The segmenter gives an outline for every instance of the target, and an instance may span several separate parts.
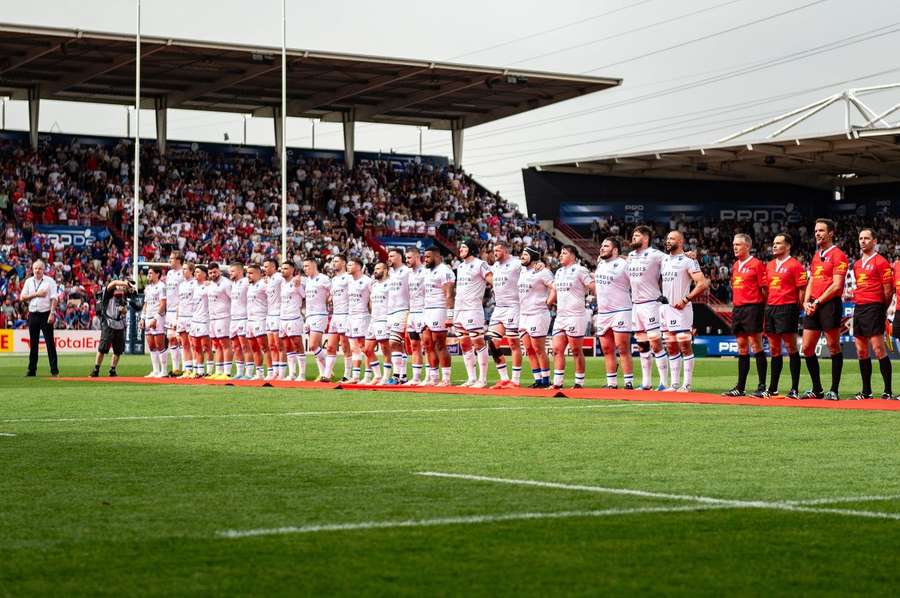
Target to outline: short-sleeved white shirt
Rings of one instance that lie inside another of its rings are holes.
[[[492,275],[492,284],[496,307],[501,308],[519,307],[518,281],[522,270],[521,260],[510,256],[503,262],[495,262],[490,268]]]
[[[659,280],[662,261],[666,257],[664,253],[651,247],[642,250],[630,252],[627,259],[627,269],[631,284],[632,302],[637,303],[644,303],[657,300],[661,293]]]
[[[599,260],[594,276],[596,288],[597,308],[599,314],[626,310],[632,308],[631,293],[631,283],[627,270],[627,263],[624,258],[619,257],[609,260]]]
[[[319,272],[314,278],[307,277],[303,279],[305,297],[306,299],[306,316],[328,316],[328,299],[331,293],[332,285],[331,278]]]
[[[427,269],[424,276],[425,294],[425,309],[440,308],[446,308],[445,284],[454,284],[455,278],[453,271],[445,264],[442,263],[432,269]]]
[[[554,282],[554,278],[549,269],[545,268],[538,272],[530,268],[523,267],[518,280],[518,290],[521,316],[532,316],[547,313],[549,309],[546,303],[551,288]]]
[[[455,307],[456,311],[483,309],[483,300],[486,287],[486,276],[490,271],[489,265],[477,257],[471,260],[462,262],[457,269],[456,280],[456,292]]]
[[[370,277],[364,275],[357,279],[351,279],[348,285],[349,309],[349,315],[354,316],[369,315],[369,306],[371,289],[373,281]]]
[[[247,318],[248,312],[248,303],[247,305],[249,279],[243,276],[235,281],[231,281],[230,300],[231,298],[231,309],[230,316],[232,320],[242,320]]]
[[[669,255],[664,258],[661,268],[662,286],[662,293],[670,303],[676,303],[689,294],[693,280],[691,274],[702,271],[696,260],[690,258],[683,254]]]
[[[557,294],[557,317],[582,317],[585,309],[585,301],[592,279],[591,273],[584,267],[579,264],[573,264],[569,266],[562,266],[555,272],[554,283]]]

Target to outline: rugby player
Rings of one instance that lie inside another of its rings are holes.
[[[209,286],[207,290],[210,316],[210,337],[215,355],[215,372],[208,377],[212,380],[228,380],[230,375],[232,356],[232,350],[230,336],[231,292],[231,281],[222,276],[219,265],[212,262],[209,266]]]
[[[840,328],[843,309],[841,297],[843,293],[848,265],[847,257],[833,242],[835,231],[835,222],[829,219],[821,218],[816,220],[814,231],[817,250],[811,261],[811,276],[805,292],[804,303],[805,318],[803,327],[802,350],[812,382],[813,388],[802,397],[806,399],[819,398],[830,400],[839,400],[839,387],[843,364],[843,357],[840,346]],[[832,371],[831,376],[832,380],[830,390],[823,394],[818,359],[814,350],[823,332],[831,355]]]
[[[251,379],[254,374],[252,351],[247,335],[248,303],[247,305],[248,286],[249,282],[246,276],[243,264],[235,262],[229,265],[229,276],[231,283],[231,289],[230,293],[231,305],[229,330],[235,365],[235,375],[230,379],[237,380]],[[226,369],[225,374],[230,373]]]
[[[739,233],[733,237],[733,251],[736,259],[732,267],[731,283],[733,295],[732,329],[737,339],[738,351],[738,378],[736,386],[722,394],[729,397],[737,397],[746,395],[746,383],[750,368],[750,351],[752,350],[756,363],[758,379],[757,391],[761,393],[766,390],[766,376],[767,364],[762,342],[762,335],[764,323],[764,309],[767,298],[766,266],[758,259],[750,254],[752,239],[747,234]]]
[[[178,334],[183,353],[183,372],[180,378],[188,379],[194,377],[195,363],[191,345],[190,334],[194,308],[194,288],[196,284],[193,273],[195,267],[193,263],[185,263],[182,269],[183,281],[178,285],[179,303],[177,311],[177,325],[176,330]]]
[[[280,303],[280,311],[278,335],[280,352],[285,356],[285,364],[280,373],[276,372],[275,379],[305,381],[305,354],[303,346],[304,319],[302,310],[305,297],[304,283],[300,276],[295,274],[295,268],[293,263],[289,261],[284,261],[281,266]]]
[[[329,322],[325,377],[331,380],[337,358],[337,349],[341,349],[344,356],[342,382],[347,382],[352,374],[352,353],[348,336],[348,321],[349,301],[347,287],[352,278],[348,272],[346,259],[340,255],[335,255],[331,260],[332,271],[331,292],[332,314]]]
[[[180,284],[184,280],[183,269],[183,260],[180,253],[176,251],[169,255],[169,269],[165,275],[166,297],[166,330],[168,342],[168,352],[171,359],[173,376],[181,376],[182,372],[182,365],[183,357],[179,341],[179,335],[177,329]]]
[[[662,293],[666,301],[661,307],[661,321],[665,330],[665,339],[669,357],[670,385],[667,391],[690,392],[693,378],[694,361],[693,346],[693,312],[692,301],[708,289],[709,283],[696,260],[684,254],[684,235],[679,231],[672,231],[667,235],[665,247],[668,253],[661,265]],[[680,376],[682,365],[684,372],[683,385]]]
[[[537,269],[541,263],[541,252],[533,247],[526,247],[521,256],[522,269],[518,281],[518,296],[520,308],[519,327],[522,342],[530,363],[534,380],[530,388],[550,388],[549,360],[546,349],[546,338],[549,332],[551,319],[548,303],[549,296],[555,279],[548,268]]]
[[[765,398],[778,396],[780,376],[783,366],[782,344],[788,354],[791,379],[791,386],[786,398],[799,399],[799,381],[801,369],[801,361],[797,341],[800,310],[804,291],[808,281],[807,272],[797,259],[791,256],[792,238],[786,232],[775,236],[772,247],[773,259],[767,263],[767,279],[768,289],[765,316],[765,328],[771,359],[771,370],[769,387],[764,393],[756,392],[753,396]]]
[[[267,292],[268,310],[266,323],[267,337],[267,342],[270,354],[270,362],[272,370],[266,375],[268,380],[284,377],[286,366],[286,355],[282,348],[282,344],[279,338],[279,334],[281,315],[281,287],[284,280],[278,269],[277,261],[272,258],[266,258],[263,263],[263,271],[265,278]]]
[[[491,283],[492,274],[489,265],[478,257],[478,246],[476,242],[469,240],[459,245],[459,254],[462,261],[457,267],[454,310],[448,314],[448,325],[455,325],[467,374],[467,381],[459,386],[477,388],[486,388],[487,382],[488,353],[484,337],[485,323],[483,302],[486,286]],[[476,377],[476,361],[478,366],[478,373]]]
[[[659,299],[661,295],[660,280],[660,271],[664,253],[650,246],[653,233],[652,229],[645,225],[639,225],[632,231],[631,250],[627,258],[627,269],[631,285],[632,307],[632,327],[639,350],[642,374],[641,390],[648,390],[652,389],[652,366],[651,351],[659,374],[660,382],[657,390],[663,390],[667,387],[668,371],[668,358],[662,342]]]
[[[495,300],[495,306],[491,316],[487,336],[488,347],[497,369],[500,381],[491,388],[511,388],[520,386],[522,359],[518,330],[520,314],[518,287],[518,280],[522,270],[522,264],[520,260],[510,255],[508,243],[499,240],[493,245],[494,263],[490,267],[492,275],[491,281]],[[504,336],[510,348],[512,361],[511,377],[507,369],[506,360],[498,345]]]
[[[405,256],[400,249],[395,248],[388,251],[388,267],[386,282],[388,287],[387,314],[390,348],[390,360],[393,371],[393,378],[389,377],[386,383],[393,384],[401,384],[407,382],[406,365],[407,356],[405,345],[410,307],[410,280],[411,270],[405,263]]]
[[[194,377],[205,377],[208,373],[212,373],[213,367],[211,344],[209,334],[209,306],[207,293],[209,285],[207,266],[197,265],[194,270],[194,280],[193,291],[191,301],[193,309],[190,332],[190,338],[194,360]]]
[[[421,386],[428,384],[440,387],[450,386],[452,372],[450,355],[446,343],[448,328],[452,326],[455,289],[455,274],[443,261],[443,257],[438,248],[430,246],[425,252],[425,262],[426,272],[424,277],[425,297],[423,318],[424,322],[422,337],[422,344],[428,359],[429,369],[428,376]],[[440,367],[440,381],[437,379]]]
[[[380,385],[389,384],[392,379],[392,371],[393,365],[391,353],[389,318],[388,310],[390,289],[388,280],[387,265],[380,261],[374,265],[370,295],[371,311],[371,321],[365,344],[365,352],[368,365],[362,384]],[[380,347],[383,359],[383,373],[376,352]]]
[[[270,351],[268,345],[267,321],[269,310],[267,284],[261,268],[258,264],[250,264],[247,268],[248,283],[247,288],[247,325],[246,336],[249,342],[255,366],[255,375],[251,378],[262,382],[273,371]]]
[[[365,275],[362,259],[353,256],[348,263],[349,272],[351,279],[347,287],[348,301],[348,317],[347,336],[350,340],[352,351],[352,375],[349,382],[356,384],[360,382],[361,365],[364,358],[365,340],[371,323],[370,306],[370,297],[373,280]]]
[[[316,363],[318,372],[317,379],[321,382],[330,382],[330,375],[326,376],[327,372],[325,360],[326,352],[323,348],[323,337],[327,329],[329,314],[328,305],[331,298],[331,279],[318,271],[318,264],[314,258],[306,258],[303,264],[305,276],[303,280],[306,305],[306,325],[308,332],[308,344],[307,351],[313,355]],[[305,364],[305,355],[300,354],[301,363]]]
[[[409,282],[409,322],[407,328],[407,334],[410,343],[412,376],[408,384],[417,386],[425,382],[427,377],[422,376],[423,369],[422,335],[424,328],[425,286],[426,269],[421,260],[421,255],[418,247],[410,247],[406,253],[406,265],[410,269]]]
[[[632,315],[631,284],[627,269],[627,261],[620,256],[622,244],[618,237],[607,237],[602,242],[594,276],[596,293],[597,309],[595,324],[596,334],[600,337],[601,347],[604,357],[606,377],[606,388],[618,389],[617,362],[616,351],[622,363],[624,389],[633,390],[633,362],[631,352],[631,337]]]
[[[869,350],[870,344],[878,362],[884,385],[882,399],[892,399],[892,386],[891,382],[892,368],[885,344],[884,337],[887,308],[893,297],[894,288],[892,271],[890,263],[876,251],[877,236],[872,228],[862,228],[859,233],[858,240],[861,252],[860,258],[854,262],[853,269],[855,281],[854,288],[849,298],[855,305],[853,320],[853,334],[862,381],[862,390],[855,395],[855,399],[871,399],[873,394],[871,384],[872,366]]]
[[[583,352],[582,341],[587,329],[585,309],[586,295],[595,290],[595,284],[591,273],[578,263],[577,247],[570,245],[564,245],[560,253],[560,266],[555,273],[554,284],[547,301],[549,305],[557,304],[557,312],[553,327],[553,336],[552,345],[554,357],[554,370],[553,389],[562,389],[564,384],[567,345],[572,353],[575,365],[575,380],[573,389],[583,388],[585,376],[585,358]]]
[[[147,275],[148,282],[144,289],[144,303],[140,323],[140,327],[146,335],[151,359],[152,371],[144,377],[148,378],[162,378],[168,375],[167,368],[165,328],[166,304],[166,285],[161,281],[162,269],[157,266],[150,266]]]

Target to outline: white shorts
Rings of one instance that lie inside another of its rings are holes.
[[[210,320],[209,328],[210,338],[215,339],[221,339],[230,338],[230,318],[225,317]]]
[[[569,337],[576,338],[584,337],[587,327],[587,320],[585,315],[573,316],[563,316],[557,315],[553,328],[553,335],[564,334]]]
[[[614,332],[620,333],[631,332],[632,320],[632,313],[631,309],[624,309],[611,312],[599,313],[594,317],[594,326],[596,331],[596,335],[601,336],[605,334],[610,329]]]
[[[551,317],[549,311],[535,315],[522,315],[519,319],[519,331],[520,335],[527,335],[532,338],[539,338],[546,337],[549,332]]]
[[[648,332],[660,329],[660,304],[656,301],[643,302],[645,303],[634,304],[632,308],[632,330],[636,332]]]
[[[177,311],[167,311],[165,318],[165,327],[169,332],[173,332],[177,330],[178,319],[177,318]]]
[[[409,319],[409,311],[400,311],[387,315],[387,323],[389,331],[392,334],[404,336],[407,330]]]
[[[280,324],[281,320],[279,315],[269,315],[266,319],[266,331],[269,333],[275,334],[279,332],[280,328]]]
[[[164,316],[158,316],[152,317],[145,317],[144,321],[145,327],[145,335],[156,335],[165,334],[166,321]],[[155,323],[151,327],[151,322]]]
[[[189,333],[191,328],[192,318],[191,316],[182,316],[178,318],[176,329],[178,333]]]
[[[255,338],[263,336],[266,336],[267,332],[266,325],[266,320],[262,319],[255,320],[248,320],[247,324],[246,335],[247,338]]]
[[[333,314],[329,323],[327,332],[330,334],[347,335],[348,315],[344,314]]]
[[[411,312],[409,314],[409,319],[407,327],[408,331],[418,334],[421,334],[425,327],[425,317],[424,312]]]
[[[506,334],[517,334],[520,317],[518,307],[496,307],[491,316],[489,327],[494,327],[495,325],[502,324]]]
[[[447,328],[446,324],[447,320],[447,308],[426,308],[423,314],[423,328],[427,328],[432,332],[446,332]]]
[[[245,337],[247,332],[247,318],[233,318],[230,320],[229,333],[230,338]]]
[[[373,320],[370,325],[368,332],[366,336],[366,340],[384,341],[389,340],[390,334],[389,326],[387,320]]]
[[[190,336],[196,338],[209,337],[209,322],[196,322],[192,321],[189,333]]]
[[[346,335],[350,338],[358,339],[365,338],[368,333],[371,321],[371,317],[368,315],[352,315],[348,317],[348,329]]]
[[[688,303],[683,309],[679,310],[669,305],[661,305],[662,330],[673,333],[684,332],[690,332],[693,327],[693,311],[692,304]]]
[[[485,327],[484,309],[471,309],[469,310],[459,310],[455,312],[454,324],[456,328],[471,332],[483,332]]]
[[[286,320],[282,319],[279,323],[278,332],[279,336],[283,338],[302,336],[304,331],[304,321],[302,317],[296,317],[298,318]]]
[[[306,320],[306,325],[309,332],[321,333],[324,334],[328,327],[328,315],[314,315],[312,316],[308,316]]]

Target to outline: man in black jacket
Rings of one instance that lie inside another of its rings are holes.
[[[109,376],[113,377],[117,376],[116,367],[125,347],[125,332],[128,300],[128,296],[132,294],[133,288],[130,282],[123,280],[111,281],[105,289],[100,304],[97,309],[97,314],[101,322],[101,337],[96,356],[94,369],[89,376],[97,377],[105,356],[112,348],[113,354],[110,365]]]

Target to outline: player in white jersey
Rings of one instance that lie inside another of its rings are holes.
[[[308,334],[308,353],[312,354],[317,365],[318,371],[317,379],[321,382],[330,382],[330,376],[326,377],[326,365],[325,360],[326,352],[323,346],[323,338],[328,326],[329,310],[328,306],[331,296],[331,278],[319,272],[318,264],[313,258],[306,258],[303,265],[305,275],[304,282],[304,292],[306,303],[306,327]]]
[[[491,388],[505,388],[518,387],[520,383],[522,360],[518,331],[520,312],[518,293],[518,281],[522,268],[521,261],[510,254],[508,243],[499,241],[493,246],[494,262],[490,267],[492,275],[492,284],[495,306],[490,318],[489,327],[486,337],[489,351],[495,364],[501,380]],[[506,360],[499,347],[501,339],[505,336],[510,349],[512,360],[512,375],[508,372]]]
[[[442,387],[451,386],[451,359],[446,344],[448,327],[453,314],[455,276],[453,272],[443,261],[443,257],[438,248],[433,246],[425,250],[424,301],[422,344],[428,359],[429,369],[428,375],[422,385],[428,384]],[[438,371],[440,367],[440,381],[438,381]]]
[[[589,292],[594,292],[595,284],[591,273],[578,263],[577,249],[572,245],[564,245],[560,253],[560,266],[555,273],[553,290],[551,290],[548,304],[556,304],[557,310],[553,328],[553,338],[552,345],[554,357],[554,371],[553,388],[561,389],[564,384],[566,357],[565,353],[567,346],[572,353],[575,364],[575,382],[573,388],[583,388],[585,376],[585,360],[582,343],[587,327],[585,308],[586,297]]]
[[[488,359],[488,352],[484,337],[485,325],[483,301],[486,287],[492,281],[492,274],[489,265],[477,257],[478,244],[471,240],[459,245],[459,253],[462,260],[457,269],[456,278],[455,301],[453,323],[460,341],[460,347],[467,373],[467,381],[460,386],[482,388],[486,387]],[[476,378],[476,362],[479,370]]]
[[[169,256],[169,263],[170,267],[165,277],[167,307],[166,320],[166,327],[168,342],[168,353],[171,359],[173,376],[181,376],[182,372],[182,355],[177,328],[178,320],[177,314],[180,299],[179,292],[180,283],[184,280],[183,269],[183,260],[180,253],[176,251]]]
[[[329,322],[325,377],[331,380],[337,358],[337,349],[341,347],[344,357],[344,371],[341,382],[345,382],[349,380],[352,374],[352,352],[347,334],[348,330],[348,314],[349,308],[348,285],[352,278],[348,272],[346,259],[342,256],[337,255],[332,258],[331,265],[332,269],[331,292],[332,314]]]
[[[660,269],[665,254],[649,246],[654,231],[646,225],[639,225],[633,231],[631,244],[632,252],[627,256],[628,272],[631,283],[632,307],[632,326],[640,354],[642,374],[641,390],[648,390],[652,389],[652,360],[655,359],[660,378],[660,384],[657,390],[664,390],[668,374],[668,364],[667,355],[662,344],[661,323],[659,315],[660,279]]]
[[[631,285],[627,270],[627,261],[620,255],[622,243],[618,237],[608,237],[602,242],[594,277],[596,290],[597,312],[595,319],[596,334],[600,339],[601,348],[604,356],[606,376],[606,388],[617,389],[617,350],[622,364],[624,389],[633,390],[633,364],[631,352],[632,304],[631,295]]]
[[[246,335],[249,342],[256,370],[253,380],[264,380],[267,372],[272,372],[271,354],[268,344],[267,321],[268,307],[267,284],[260,266],[256,264],[250,264],[247,269],[248,282],[247,291],[247,326]]]
[[[194,374],[194,359],[189,335],[193,313],[194,304],[193,299],[193,290],[196,283],[193,276],[194,264],[190,263],[185,263],[182,268],[182,281],[178,287],[179,303],[177,311],[177,324],[176,328],[179,338],[182,354],[183,372],[180,378],[192,378]]]
[[[369,330],[366,336],[365,351],[368,366],[362,384],[370,383],[376,385],[385,385],[392,379],[391,374],[393,366],[390,356],[391,351],[389,317],[389,297],[390,291],[387,265],[383,262],[376,262],[373,271],[373,281],[370,294],[371,314],[371,321]],[[378,360],[376,351],[380,347],[383,358],[383,376],[381,365]]]
[[[400,249],[394,248],[389,251],[388,258],[387,284],[389,292],[388,297],[388,324],[390,336],[391,363],[393,371],[393,378],[385,381],[390,384],[402,384],[407,381],[406,364],[408,357],[406,351],[406,338],[410,308],[410,277],[412,272],[409,267],[405,265],[405,256]]]
[[[295,268],[292,262],[286,260],[281,267],[281,276],[283,281],[280,285],[280,319],[278,335],[281,353],[286,356],[286,373],[283,367],[280,372],[277,368],[270,378],[293,380],[300,382],[305,382],[305,366],[306,359],[303,343],[304,323],[302,310],[305,297],[305,290],[304,283],[301,277],[295,274]]]
[[[165,284],[161,282],[162,270],[159,266],[151,266],[147,274],[148,282],[144,289],[144,302],[140,324],[141,329],[144,330],[151,356],[152,371],[144,377],[152,378],[161,378],[167,376],[167,360],[165,355],[166,341],[165,336],[166,290]]]
[[[194,276],[195,282],[191,301],[193,306],[190,334],[192,347],[192,353],[194,357],[194,376],[203,377],[213,372],[213,366],[211,344],[209,336],[209,307],[207,291],[209,287],[207,266],[197,265],[194,270]]]
[[[208,265],[210,280],[207,292],[210,314],[210,336],[215,355],[215,371],[210,376],[210,380],[228,380],[230,375],[232,356],[232,347],[230,333],[231,296],[231,281],[221,275],[221,271],[218,263],[212,263]]]
[[[266,258],[263,263],[263,273],[265,277],[267,292],[268,309],[266,322],[267,338],[270,355],[270,360],[272,371],[268,373],[267,378],[283,378],[286,371],[286,353],[282,348],[282,344],[279,339],[281,296],[281,287],[284,280],[282,276],[278,271],[278,266],[276,260],[272,258]]]
[[[520,310],[519,321],[519,330],[523,345],[531,365],[533,377],[535,381],[530,388],[548,388],[550,385],[548,356],[546,350],[546,338],[549,332],[550,322],[550,310],[547,302],[554,282],[553,275],[548,268],[537,269],[542,265],[540,251],[533,247],[526,247],[521,256],[522,269],[518,281],[518,294]]]
[[[671,231],[666,237],[666,249],[669,254],[664,260],[661,268],[662,286],[662,294],[666,301],[661,307],[661,316],[665,331],[666,345],[668,350],[671,382],[667,391],[690,392],[692,383],[694,360],[692,345],[693,313],[692,300],[705,292],[710,285],[696,260],[684,254],[684,235],[678,231]],[[683,364],[684,381],[682,386],[680,379],[680,371]]]
[[[247,299],[249,282],[245,275],[244,265],[236,262],[229,265],[229,277],[231,281],[231,305],[229,335],[231,341],[235,366],[235,373],[232,379],[237,380],[249,379],[253,377],[254,371],[251,358],[252,350],[247,335],[247,326],[248,310]]]
[[[370,297],[373,280],[364,274],[363,262],[357,257],[352,257],[348,263],[349,272],[351,279],[348,285],[348,320],[347,335],[351,343],[352,353],[352,375],[349,381],[354,384],[360,382],[361,365],[364,358],[365,338],[368,333],[371,321],[370,310]]]
[[[421,338],[424,327],[425,286],[425,278],[427,270],[421,261],[421,255],[418,247],[410,247],[406,253],[406,265],[410,269],[409,282],[409,321],[407,327],[407,335],[410,342],[411,354],[412,376],[409,382],[410,385],[419,386],[426,382],[427,377],[422,378],[423,363],[422,342]]]

